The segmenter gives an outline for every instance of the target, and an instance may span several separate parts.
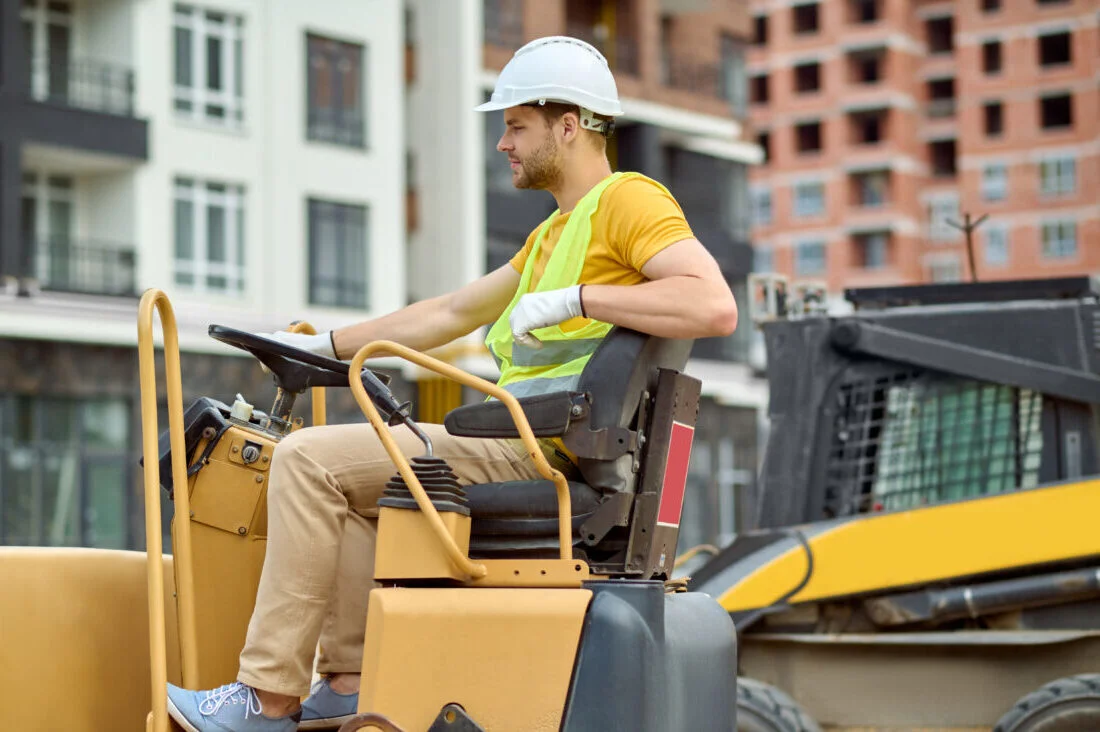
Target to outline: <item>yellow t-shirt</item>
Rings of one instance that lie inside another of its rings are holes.
[[[694,237],[681,208],[674,198],[652,182],[643,178],[632,177],[615,181],[606,188],[591,219],[591,238],[578,284],[633,285],[648,281],[641,269],[653,256],[672,244]],[[554,216],[542,241],[530,284],[532,290],[541,278],[551,255],[569,219],[570,211]],[[521,274],[533,247],[541,226],[531,232],[524,246],[509,262]],[[560,452],[574,464],[578,461],[559,438],[540,440],[545,453]],[[585,326],[590,320],[583,318],[575,318],[560,325],[567,333]]]
[[[640,271],[649,259],[671,244],[694,236],[678,203],[655,184],[643,178],[633,177],[615,181],[606,188],[591,219],[592,233],[579,284],[635,285],[648,280]],[[532,275],[531,288],[536,286],[570,216],[570,212],[558,214],[549,222]],[[537,227],[528,237],[524,246],[509,262],[521,274],[541,227]],[[565,331],[574,329],[563,324]]]

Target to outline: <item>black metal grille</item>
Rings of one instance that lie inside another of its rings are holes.
[[[997,384],[977,382],[921,371],[908,371],[841,384],[838,393],[838,409],[827,467],[826,508],[831,514],[842,515],[884,509],[900,509],[1034,486],[1038,481],[1042,443],[1040,423],[1042,394]]]

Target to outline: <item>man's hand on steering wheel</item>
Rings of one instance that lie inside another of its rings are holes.
[[[337,359],[332,339],[332,331],[326,331],[313,335],[283,331],[278,331],[271,333],[256,333],[257,336],[279,342],[291,347],[306,351],[329,358]]]

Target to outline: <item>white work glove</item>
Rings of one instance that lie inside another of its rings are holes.
[[[569,288],[525,294],[521,297],[511,313],[509,321],[513,337],[516,342],[531,348],[542,348],[542,343],[530,332],[536,329],[558,324],[584,315],[581,300],[581,285],[574,285]]]
[[[294,333],[287,331],[279,331],[272,333],[259,333],[255,335],[279,342],[292,347],[330,358],[336,358],[333,346],[331,332],[327,331],[313,335],[302,333]]]

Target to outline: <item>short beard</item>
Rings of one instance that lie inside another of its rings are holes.
[[[519,189],[525,189],[546,190],[558,185],[562,177],[560,151],[552,134],[547,137],[545,143],[529,155],[521,163],[521,173],[514,185]]]

